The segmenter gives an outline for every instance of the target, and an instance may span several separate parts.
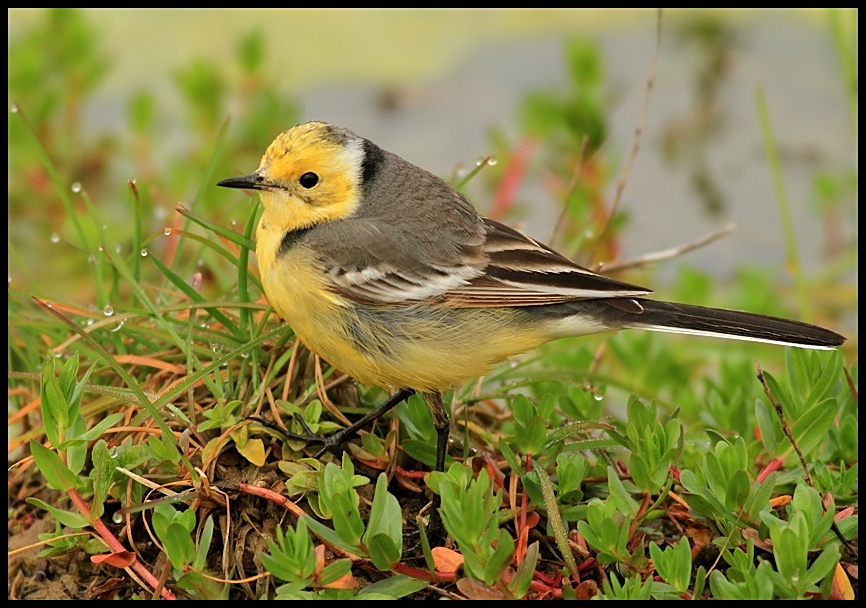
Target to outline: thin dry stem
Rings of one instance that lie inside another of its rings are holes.
[[[701,237],[693,241],[685,243],[681,245],[666,249],[653,253],[646,254],[630,260],[614,263],[604,266],[605,272],[621,271],[625,269],[643,266],[674,258],[707,245],[731,233],[735,227],[733,224],[729,224],[724,227]]]

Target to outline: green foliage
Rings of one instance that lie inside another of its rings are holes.
[[[320,400],[312,399],[304,408],[284,400],[278,400],[274,403],[286,414],[291,417],[287,430],[294,435],[303,436],[309,433],[316,435],[326,435],[338,430],[339,425],[333,421],[323,418],[323,406]],[[299,455],[306,445],[305,441],[289,438],[286,442],[286,446],[292,451],[294,455]]]
[[[354,466],[348,455],[344,453],[342,466],[338,466],[333,463],[327,463],[319,476],[317,487],[318,491],[317,506],[313,507],[319,516],[326,519],[334,519],[334,526],[345,542],[352,546],[357,546],[363,532],[363,526],[358,509],[358,498],[354,488],[367,484],[369,480],[365,477],[354,473]],[[313,502],[308,495],[308,501]]]
[[[559,511],[563,520],[567,522],[574,522],[584,517],[586,509],[584,498],[583,484],[589,470],[589,464],[584,456],[576,452],[567,452],[557,455],[556,461],[554,490]],[[525,488],[534,501],[539,503],[543,502],[536,480],[536,474],[532,472],[524,478]]]
[[[483,473],[472,479],[469,470],[456,462],[444,473],[431,473],[431,486],[442,499],[441,517],[446,529],[458,545],[465,560],[463,566],[467,576],[482,581],[489,586],[493,586],[503,573],[514,550],[514,541],[507,531],[499,527],[499,511],[502,500],[501,492],[493,490],[489,476]]]
[[[436,432],[427,405],[419,394],[397,407],[395,428],[378,429],[351,443],[341,457],[312,458],[318,446],[283,437],[247,419],[280,415],[291,433],[327,435],[337,428],[328,399],[351,417],[381,397],[381,390],[357,391],[334,370],[310,356],[264,305],[251,254],[258,211],[255,200],[211,185],[257,163],[265,144],[301,115],[278,74],[268,70],[268,40],[261,31],[238,32],[235,56],[220,64],[202,56],[174,65],[169,85],[181,102],[180,117],[167,130],[167,99],[148,87],[135,90],[123,103],[125,122],[108,132],[87,126],[83,111],[111,69],[111,50],[79,10],[52,10],[9,46],[9,215],[17,221],[9,236],[9,427],[25,415],[24,431],[10,430],[10,451],[26,447],[31,457],[10,468],[10,532],[38,514],[54,519],[53,530],[40,535],[41,555],[109,554],[93,523],[107,520],[134,535],[139,563],[172,564],[164,585],[195,599],[390,599],[423,595],[430,581],[441,591],[507,598],[577,597],[579,579],[600,585],[599,599],[759,599],[828,597],[836,565],[849,563],[858,533],[858,367],[851,350],[833,353],[682,341],[670,336],[634,333],[548,345],[454,392],[455,417],[447,472],[420,476],[435,463]],[[615,259],[624,211],[609,216],[614,162],[605,145],[611,97],[602,54],[594,43],[572,40],[565,47],[566,88],[528,92],[522,101],[516,143],[494,132],[497,157],[513,161],[527,141],[554,198],[564,205],[560,242],[592,259]],[[717,293],[710,277],[685,267],[673,288],[676,298],[794,317],[778,268],[739,269],[735,292]],[[441,518],[462,564],[450,573],[421,525],[420,552],[403,535],[414,533],[425,485],[441,498]],[[856,172],[843,167],[814,176],[815,212],[828,219],[857,197]],[[709,576],[691,553],[697,538],[671,534],[670,521],[702,526],[723,558]],[[822,320],[852,313],[850,291],[840,293],[823,275],[814,278]],[[479,169],[474,181],[499,186],[509,162]],[[850,249],[826,271],[836,281],[857,264]],[[289,502],[306,513],[286,523],[280,510]],[[771,397],[754,378],[758,359]],[[772,499],[791,494],[791,504],[774,510]],[[805,485],[801,453],[815,487]],[[248,488],[271,491],[270,504]],[[144,536],[148,517],[157,544]]]
[[[515,425],[515,435],[517,439],[517,449],[524,454],[538,454],[545,445],[547,437],[547,423],[550,419],[553,412],[553,404],[551,399],[542,399],[538,404],[529,401],[524,395],[517,395],[512,402],[512,409]]]
[[[602,593],[595,597],[601,600],[647,600],[651,599],[654,585],[653,579],[649,578],[644,581],[639,577],[635,576],[627,578],[621,584],[615,574],[611,574],[609,578],[603,581],[602,588]]]
[[[376,484],[371,508],[366,525],[362,520],[359,508],[359,497],[355,488],[368,484],[368,479],[354,473],[354,467],[348,453],[344,453],[341,467],[329,462],[320,473],[307,477],[311,486],[315,485],[317,500],[316,514],[330,521],[332,529],[311,518],[305,518],[305,523],[318,535],[333,545],[356,555],[368,556],[379,569],[388,570],[401,559],[402,552],[402,517],[399,502],[387,489],[387,478],[380,474]],[[307,495],[312,506],[311,495]]]
[[[800,484],[795,491],[792,502],[789,506],[787,519],[782,519],[769,512],[762,513],[762,521],[768,527],[775,560],[776,570],[767,571],[776,593],[783,598],[801,598],[818,591],[817,585],[832,575],[840,556],[837,539],[830,532],[833,523],[834,511],[832,502],[825,511],[820,497],[813,488]],[[820,548],[820,554],[809,564],[809,553]]]
[[[323,586],[335,581],[349,572],[352,563],[347,559],[337,560],[328,566],[328,572],[323,572],[321,576],[317,575],[317,561],[313,543],[303,519],[301,519],[295,529],[289,528],[284,532],[278,526],[274,540],[268,539],[269,553],[261,553],[260,557],[265,568],[277,578],[288,583],[279,589],[280,596],[287,600],[293,593],[311,586]]]
[[[399,562],[402,555],[402,515],[400,505],[396,497],[387,491],[387,477],[383,474],[378,477],[367,527],[363,537],[363,543],[368,549],[371,560],[377,568],[384,571],[392,569]]]
[[[408,436],[402,443],[402,448],[413,459],[430,467],[435,467],[437,435],[429,408],[421,395],[416,394],[396,407],[396,414],[404,427]]]
[[[629,467],[634,482],[639,489],[649,494],[656,494],[666,485],[669,475],[668,471],[673,465],[681,450],[681,428],[675,419],[670,419],[664,427],[657,419],[656,405],[646,406],[633,396],[629,401],[627,408],[627,423],[624,436],[612,431],[612,436],[630,450]]]
[[[691,550],[688,540],[684,537],[675,545],[663,550],[655,543],[650,543],[649,548],[653,564],[660,576],[679,594],[686,594],[690,588],[692,569],[692,561]]]
[[[196,548],[191,535],[195,528],[196,522],[196,513],[191,509],[180,511],[168,503],[158,503],[153,510],[152,521],[154,532],[164,547],[168,558],[174,568],[181,570],[187,565],[192,563],[196,556]]]
[[[116,424],[122,417],[121,413],[107,416],[91,429],[87,429],[83,418],[80,413],[80,403],[85,386],[93,368],[88,371],[81,380],[77,380],[79,360],[77,352],[64,364],[58,378],[55,373],[55,364],[53,355],[49,354],[48,362],[43,369],[41,388],[41,408],[47,436],[52,445],[66,454],[66,462],[74,475],[82,471],[86,454],[86,442],[96,439],[106,430]]]
[[[748,471],[750,470],[749,457],[745,441],[741,437],[732,442],[720,441],[716,443],[712,450],[706,453],[701,463],[693,468],[681,471],[680,480],[684,488],[691,493],[689,500],[693,509],[703,517],[719,526],[725,534],[733,533],[742,527],[755,523],[761,510],[766,508],[773,491],[775,474],[771,474],[762,482],[751,481]]]
[[[629,550],[630,530],[629,523],[633,521],[637,511],[637,505],[627,494],[613,469],[609,469],[609,481],[610,497],[605,501],[595,498],[589,500],[586,510],[586,520],[578,522],[578,530],[591,546],[599,552],[597,558],[602,565],[620,562],[631,565],[633,555]]]
[[[747,544],[747,551],[737,548],[732,552],[724,551],[723,555],[731,566],[725,574],[715,569],[710,575],[710,588],[714,597],[725,600],[767,600],[774,599],[773,584],[770,574],[773,570],[771,562],[765,561],[755,562],[754,546],[750,539]]]
[[[791,431],[801,450],[808,456],[821,445],[834,423],[839,407],[831,392],[839,392],[839,372],[841,368],[841,357],[830,357],[816,358],[805,352],[801,353],[789,353],[788,364],[790,385],[780,384],[772,374],[766,372],[765,377],[771,392],[789,419],[794,421]],[[767,451],[774,456],[782,455],[791,449],[788,440],[783,435],[777,419],[770,410],[771,406],[760,401],[756,406],[756,418],[764,423],[760,426],[762,440]]]
[[[524,102],[523,118],[527,131],[543,138],[566,138],[573,151],[580,150],[584,136],[589,140],[589,152],[596,150],[604,141],[607,129],[604,105],[601,90],[604,74],[603,63],[596,45],[583,41],[571,41],[566,48],[566,61],[572,89],[565,94],[558,94],[539,90],[528,94]]]

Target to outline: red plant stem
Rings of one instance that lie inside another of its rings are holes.
[[[392,571],[396,573],[401,574],[417,579],[431,582],[446,583],[455,581],[457,573],[453,572],[439,573],[441,572],[432,573],[427,570],[416,568],[397,562],[392,567]]]
[[[507,215],[514,203],[517,191],[525,175],[530,156],[535,146],[535,142],[527,138],[517,144],[505,170],[502,180],[495,192],[493,206],[489,213],[490,218],[501,219]]]
[[[761,484],[771,473],[782,468],[783,460],[778,458],[774,458],[768,463],[758,475],[756,481]]]
[[[91,518],[90,509],[75,489],[70,489],[67,493],[73,503],[82,515],[88,520],[90,524],[115,553],[128,553],[127,549],[122,544],[99,518]],[[161,588],[161,595],[163,599],[172,600],[176,598],[172,592],[160,584],[156,577],[139,561],[135,559],[131,566],[136,573],[148,584],[154,589]]]

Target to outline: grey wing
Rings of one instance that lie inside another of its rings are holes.
[[[431,299],[441,300],[454,289],[467,285],[473,279],[483,275],[485,263],[482,250],[483,236],[455,238],[441,233],[419,236],[374,220],[366,219],[350,219],[337,223],[328,224],[307,239],[307,243],[316,251],[332,283],[334,290],[351,299],[368,304],[409,304]]]
[[[487,261],[483,274],[472,279],[468,283],[453,288],[447,295],[448,301],[454,305],[468,307],[545,305],[569,301],[600,298],[623,299],[623,303],[631,298],[650,294],[651,290],[603,276],[579,265],[545,245],[515,230],[493,220],[484,218],[487,234],[483,248]]]
[[[609,278],[586,269],[539,242],[493,220],[479,218],[478,231],[474,233],[464,225],[458,230],[408,231],[371,219],[358,218],[325,225],[307,240],[318,253],[336,292],[357,301],[370,304],[408,304],[431,299],[453,307],[505,307],[543,305],[583,299],[601,298],[622,299],[624,305],[632,298],[650,294],[650,290]]]

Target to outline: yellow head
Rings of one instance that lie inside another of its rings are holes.
[[[346,129],[320,122],[308,122],[294,127],[280,134],[268,147],[257,170],[252,174],[220,181],[219,186],[259,190],[264,210],[262,222],[270,228],[286,233],[346,217],[352,214],[359,204],[362,191],[361,185],[364,157],[364,140]]]

